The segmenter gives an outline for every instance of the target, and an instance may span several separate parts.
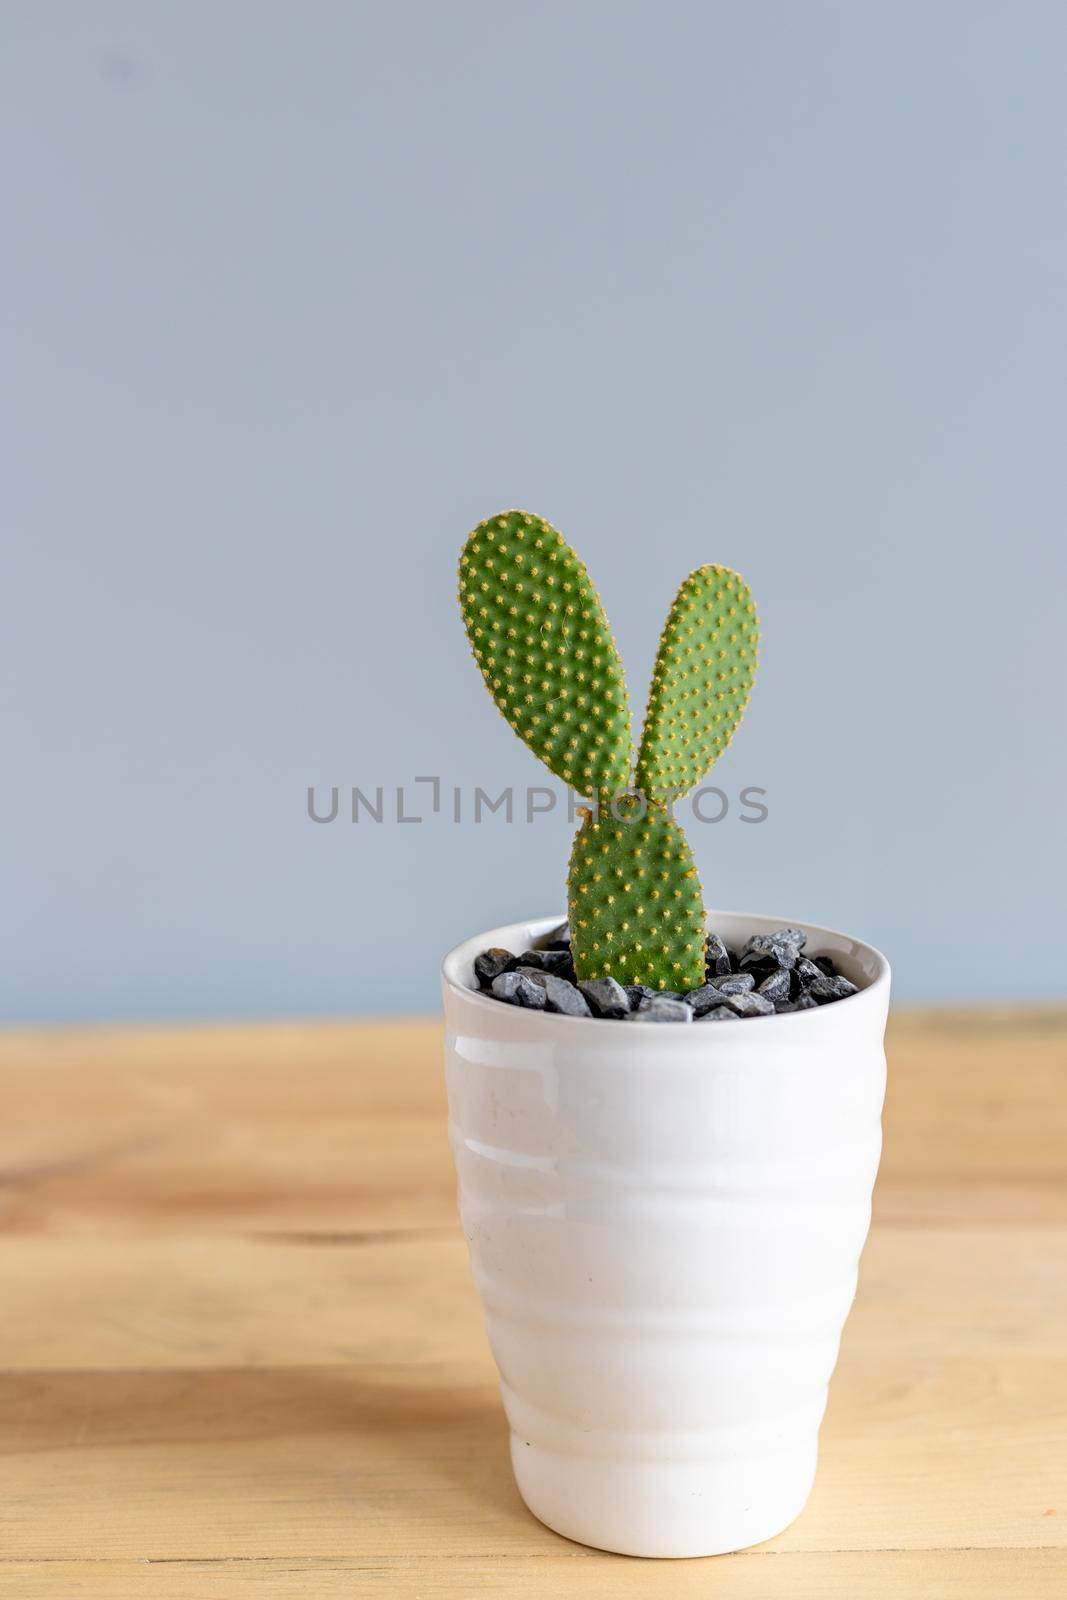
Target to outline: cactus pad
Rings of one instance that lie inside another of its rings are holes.
[[[583,796],[612,796],[628,787],[631,757],[630,715],[622,665],[598,595],[582,563],[559,533],[543,519],[521,511],[508,511],[481,522],[467,538],[460,561],[459,599],[473,654],[496,704],[512,727],[549,769]]]
[[[635,786],[652,800],[678,797],[695,785],[726,748],[743,714],[754,679],[758,650],[758,623],[750,591],[739,575],[724,567],[708,564],[691,573],[678,590],[660,638],[637,763]]]
[[[569,921],[575,969],[580,980],[610,975],[622,983],[643,983],[655,988],[687,991],[704,983],[704,910],[698,876],[683,832],[664,807],[635,796],[622,798],[598,816],[587,814],[573,845],[568,876]]]

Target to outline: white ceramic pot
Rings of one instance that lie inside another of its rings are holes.
[[[773,1017],[689,1025],[573,1019],[509,1007],[475,992],[472,960],[489,945],[521,951],[560,920],[551,918],[494,929],[456,947],[443,964],[448,1100],[461,1215],[501,1382],[517,1484],[530,1510],[549,1527],[584,1544],[639,1556],[686,1557],[737,1550],[781,1532],[802,1510],[814,1479],[818,1432],[843,1325],[853,1299],[880,1151],[890,966],[876,950],[844,935],[808,925],[808,952],[830,954],[862,992],[823,1008]],[[708,924],[733,945],[792,920],[719,913]]]

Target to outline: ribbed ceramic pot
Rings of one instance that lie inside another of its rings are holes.
[[[448,1101],[461,1216],[501,1383],[517,1484],[530,1511],[556,1531],[585,1544],[638,1556],[687,1557],[737,1550],[777,1534],[799,1514],[813,1485],[819,1429],[844,1322],[852,1303],[880,1152],[890,966],[875,949],[845,935],[782,918],[717,913],[708,924],[731,945],[789,922],[807,928],[809,953],[830,954],[861,991],[821,1009],[755,1019],[682,1025],[576,1019],[512,1008],[475,990],[472,960],[490,945],[522,952],[559,920],[550,918],[490,930],[453,949],[443,966]]]

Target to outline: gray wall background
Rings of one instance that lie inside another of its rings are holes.
[[[552,518],[580,549],[602,591],[641,707],[658,630],[679,578],[709,558],[742,569],[757,595],[766,643],[750,713],[713,781],[768,790],[767,823],[691,827],[708,902],[823,920],[870,937],[894,958],[900,999],[1051,997],[1063,990],[1065,354],[1067,9],[1038,3],[477,4],[7,3],[0,14],[3,181],[4,812],[0,1015],[10,1020],[430,1009],[440,951],[481,926],[559,907],[570,827],[561,813],[537,823],[312,824],[306,786],[389,786],[428,773],[461,787],[539,784],[543,772],[496,714],[469,659],[454,600],[454,559],[468,527],[493,509],[522,504]]]

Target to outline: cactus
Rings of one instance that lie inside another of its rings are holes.
[[[601,603],[583,564],[555,528],[529,513],[509,510],[478,524],[466,541],[460,563],[459,599],[474,657],[498,707],[514,729],[551,771],[591,802],[573,844],[568,875],[568,911],[573,956],[578,979],[610,975],[621,981],[686,992],[704,982],[704,909],[701,888],[686,837],[669,807],[697,783],[727,746],[749,700],[757,660],[758,626],[750,592],[739,575],[719,566],[703,566],[687,576],[674,600],[660,639],[632,786],[629,706],[622,664]]]

